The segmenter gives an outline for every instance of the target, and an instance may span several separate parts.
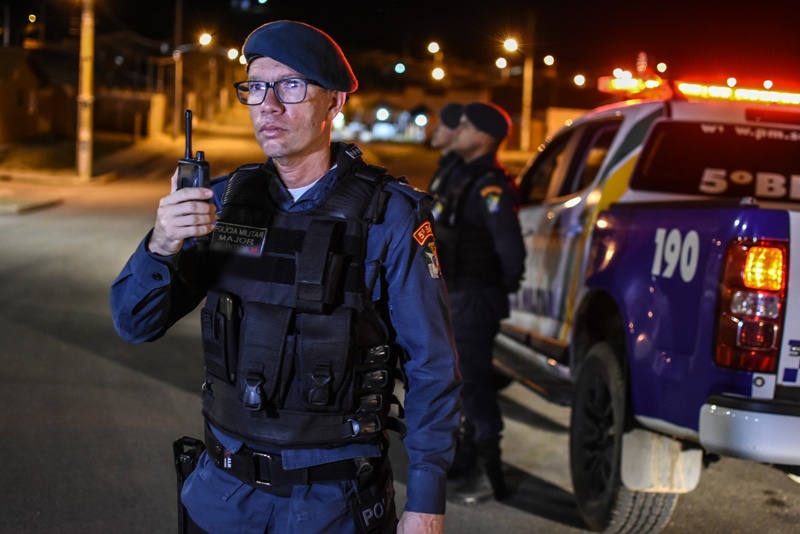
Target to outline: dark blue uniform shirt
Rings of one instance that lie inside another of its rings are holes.
[[[404,441],[409,457],[408,474],[407,511],[442,514],[445,508],[445,477],[453,456],[454,436],[459,423],[459,398],[460,382],[450,324],[446,291],[439,273],[424,195],[401,182],[391,182],[386,187],[389,197],[383,223],[372,226],[368,234],[366,252],[366,277],[374,300],[387,297],[392,324],[397,333],[397,343],[408,353],[404,368],[408,386],[404,401],[408,434]],[[208,288],[182,287],[186,283],[176,271],[177,267],[192,268],[194,243],[187,239],[180,254],[170,257],[162,257],[146,251],[149,234],[140,244],[112,286],[111,298],[114,323],[121,337],[132,342],[152,341],[163,335],[169,327],[201,302]],[[375,445],[353,444],[331,448],[275,451],[281,453],[285,469],[299,468],[362,456],[379,456],[380,452]],[[295,202],[282,185],[271,188],[270,194],[286,211],[299,212],[316,207],[328,197],[340,178],[335,167]],[[242,500],[230,509],[252,515],[260,500],[271,496],[256,490],[240,491],[241,482],[203,461],[188,482],[202,469],[204,482],[235,488],[229,498]],[[227,177],[213,181],[214,201],[219,210],[227,181]],[[242,443],[217,431],[220,440],[233,453]]]

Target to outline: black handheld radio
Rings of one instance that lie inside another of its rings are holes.
[[[185,156],[178,163],[178,189],[189,187],[210,187],[210,170],[209,163],[204,160],[204,151],[197,151],[196,159],[193,155],[191,146],[192,136],[192,110],[185,110]]]

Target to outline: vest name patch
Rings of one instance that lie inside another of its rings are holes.
[[[266,241],[267,229],[234,224],[218,221],[212,234],[210,245],[211,249],[217,252],[226,252],[249,256],[260,256],[263,250]]]

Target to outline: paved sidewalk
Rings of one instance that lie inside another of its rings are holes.
[[[76,169],[59,169],[11,167],[0,165],[0,215],[12,215],[61,203],[63,197],[59,192],[59,188],[101,185],[115,179],[120,169],[130,170],[139,168],[167,154],[176,154],[182,142],[174,141],[168,136],[161,135],[142,140],[97,159],[93,162],[93,171],[90,180],[79,176]]]

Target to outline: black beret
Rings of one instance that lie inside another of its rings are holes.
[[[252,32],[245,41],[242,52],[249,66],[254,59],[261,57],[269,57],[295,70],[304,76],[317,82],[327,89],[349,93],[354,92],[358,86],[358,82],[347,60],[338,44],[324,32],[307,24],[294,21],[283,20],[264,24]]]
[[[499,140],[503,140],[508,135],[511,125],[511,121],[507,112],[498,106],[491,103],[481,102],[476,102],[465,105],[463,113],[466,117],[477,129],[486,133]]]
[[[445,105],[440,109],[439,114],[440,122],[450,129],[455,129],[459,124],[461,116],[463,112],[464,106],[459,103],[452,102]]]

